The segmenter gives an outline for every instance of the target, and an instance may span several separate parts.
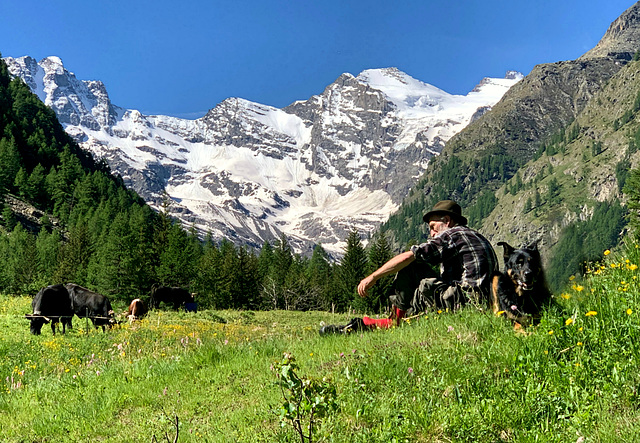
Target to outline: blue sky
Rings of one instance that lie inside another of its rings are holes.
[[[83,80],[103,80],[114,104],[149,114],[163,114],[195,119],[227,97],[239,97],[279,108],[319,93],[345,71],[356,75],[365,69],[393,66],[424,82],[432,84],[450,93],[467,94],[484,76],[502,77],[507,70],[517,70],[526,74],[537,64],[577,58],[596,44],[613,21],[635,2],[628,0],[510,0],[227,0],[120,0],[98,1],[76,0],[4,0],[0,5],[0,51],[4,57],[29,55],[37,59],[52,55],[60,56],[67,68]]]

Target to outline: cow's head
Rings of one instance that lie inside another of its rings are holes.
[[[42,327],[45,323],[49,323],[49,319],[45,318],[47,317],[37,316],[39,317],[34,317],[30,318],[30,330],[31,334],[36,335],[40,335]],[[38,313],[34,313],[34,315],[41,315]]]

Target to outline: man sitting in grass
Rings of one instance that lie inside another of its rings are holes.
[[[471,300],[479,301],[488,299],[492,273],[498,269],[498,262],[494,251],[489,241],[477,231],[467,227],[467,219],[462,215],[460,206],[455,201],[445,200],[437,203],[422,219],[429,224],[431,237],[427,242],[412,246],[410,250],[395,256],[359,283],[358,294],[362,297],[366,297],[369,289],[381,278],[391,274],[396,273],[391,300],[393,306],[390,318],[376,319],[368,317],[353,320],[346,326],[326,326],[321,329],[320,333],[335,332],[347,332],[351,330],[374,328],[388,328],[394,324],[398,325],[407,312],[414,313],[424,312],[427,308],[456,309]],[[436,265],[440,267],[439,273],[433,270]]]

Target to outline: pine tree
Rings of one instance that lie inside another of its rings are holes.
[[[127,261],[129,254],[128,248],[132,243],[129,235],[128,222],[126,213],[119,213],[108,228],[100,237],[96,243],[95,253],[91,257],[88,266],[88,282],[100,292],[110,297],[119,296],[127,298],[132,295],[131,286],[128,278]]]
[[[261,280],[265,278],[270,272],[273,265],[274,256],[273,247],[269,241],[265,241],[262,247],[258,256],[258,262],[260,277]]]
[[[17,223],[15,215],[10,205],[5,203],[2,209],[2,222],[5,227],[8,231],[12,231],[16,226]]]
[[[537,188],[536,189],[534,195],[534,207],[537,208],[542,204],[540,194]]]
[[[555,178],[553,178],[549,181],[548,188],[547,197],[547,201],[551,204],[556,204],[559,198],[561,188],[558,182]]]
[[[293,262],[293,255],[292,250],[285,235],[286,234],[281,234],[279,241],[276,244],[273,254],[273,259],[272,274],[276,283],[280,286],[283,286],[290,268]]]
[[[25,168],[20,167],[14,179],[13,188],[16,189],[16,193],[22,198],[26,200],[31,200],[33,194],[33,190],[30,190],[28,186],[28,178],[27,174],[24,169]]]
[[[369,312],[382,312],[388,303],[388,297],[395,277],[391,275],[378,280],[374,286],[370,289],[367,298],[356,298],[356,308]],[[393,255],[390,243],[384,233],[377,232],[374,237],[369,247],[368,256],[368,265],[366,275],[370,274],[391,259]]]
[[[37,263],[36,266],[38,281],[37,286],[46,286],[53,280],[53,276],[59,259],[60,250],[62,242],[62,238],[58,230],[50,232],[46,229],[41,229],[36,238],[35,246]]]
[[[94,252],[93,242],[90,237],[88,227],[83,224],[79,224],[70,231],[68,241],[62,247],[60,253],[60,259],[51,284],[72,282],[83,286],[87,286],[87,270],[90,259]]]
[[[203,246],[203,253],[200,259],[198,267],[199,271],[195,278],[194,285],[194,289],[197,293],[197,300],[200,307],[206,308],[223,309],[229,307],[224,305],[221,299],[222,275],[222,255],[209,234]]]
[[[343,311],[353,305],[356,297],[358,297],[357,292],[357,287],[360,281],[366,276],[367,260],[367,256],[358,232],[355,230],[351,230],[347,239],[347,245],[337,273],[337,286],[339,290],[334,301],[339,310]]]
[[[329,257],[322,245],[315,245],[313,251],[312,256],[307,267],[306,275],[312,291],[317,298],[316,302],[320,309],[327,310],[331,309],[331,293],[332,269]]]
[[[156,254],[153,242],[154,238],[154,233],[152,229],[155,225],[154,223],[157,218],[157,214],[148,206],[140,206],[134,205],[131,211],[129,223],[132,239],[130,263],[131,274],[130,278],[132,286],[139,294],[149,294],[152,286],[155,280],[155,270],[154,266],[159,260]]]
[[[271,259],[271,265],[268,272],[262,280],[262,295],[263,303],[273,309],[287,308],[287,301],[285,297],[286,285],[287,277],[294,260],[292,250],[285,235],[282,233],[274,248]],[[264,255],[261,260],[262,266],[266,265],[268,256]],[[268,250],[262,254],[269,254]]]
[[[219,301],[219,306],[226,308],[232,307],[233,300],[232,297],[232,293],[233,287],[236,281],[236,272],[238,268],[237,263],[237,255],[235,247],[230,241],[223,239],[220,244],[221,268],[220,290],[217,298]]]
[[[234,307],[242,309],[256,309],[260,307],[260,283],[258,279],[259,274],[258,269],[258,258],[251,252],[247,251],[245,247],[240,247],[238,254],[238,261],[237,278],[234,284]]]
[[[2,195],[6,192],[12,189],[16,176],[21,167],[20,156],[14,139],[1,138],[0,141],[0,165],[3,165],[0,168],[0,195]]]
[[[32,194],[28,196],[28,197],[33,204],[38,207],[43,207],[46,201],[45,178],[45,170],[43,166],[39,163],[34,169],[29,176],[27,184],[28,188]]]
[[[6,261],[2,262],[10,283],[7,289],[14,294],[27,294],[36,289],[33,284],[35,280],[37,259],[36,255],[35,240],[19,223],[14,230],[10,233],[8,246],[10,252]]]
[[[174,223],[169,230],[165,249],[160,253],[159,258],[160,262],[157,268],[157,275],[160,282],[167,286],[189,287],[195,271],[193,263],[197,263],[198,257],[197,251],[195,251],[188,234],[182,228],[178,223]]]
[[[285,281],[285,285],[283,289],[283,297],[286,309],[303,310],[303,311],[312,310],[316,310],[319,308],[318,293],[311,285],[307,273],[309,259],[296,255],[290,268]]]

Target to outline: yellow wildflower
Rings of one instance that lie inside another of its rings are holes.
[[[566,293],[562,293],[561,296],[562,297],[565,299],[570,299],[571,297],[571,295]]]
[[[581,342],[577,342],[577,346],[581,346],[584,344]]]
[[[571,275],[569,278],[570,281],[573,281],[575,279],[575,275]]]
[[[500,316],[504,314],[506,312],[503,310],[499,311],[495,314],[498,316]]]
[[[638,270],[638,266],[635,264],[630,264],[629,266],[628,264],[628,269],[632,271],[636,270],[637,268]]]
[[[610,254],[611,252],[611,251],[607,249],[607,250],[604,251],[604,255],[606,256]]]
[[[630,308],[626,310],[627,315],[631,315],[633,313],[632,308],[631,310]]]
[[[589,311],[584,315],[587,316],[593,316],[597,315],[597,312],[592,310],[590,311]]]
[[[573,323],[574,322],[573,318],[569,318],[565,321],[565,325],[567,325],[567,326]]]
[[[552,330],[551,329],[548,333],[549,335],[553,335],[554,331]]]
[[[578,292],[580,292],[585,289],[584,288],[582,285],[575,285],[571,287]]]

